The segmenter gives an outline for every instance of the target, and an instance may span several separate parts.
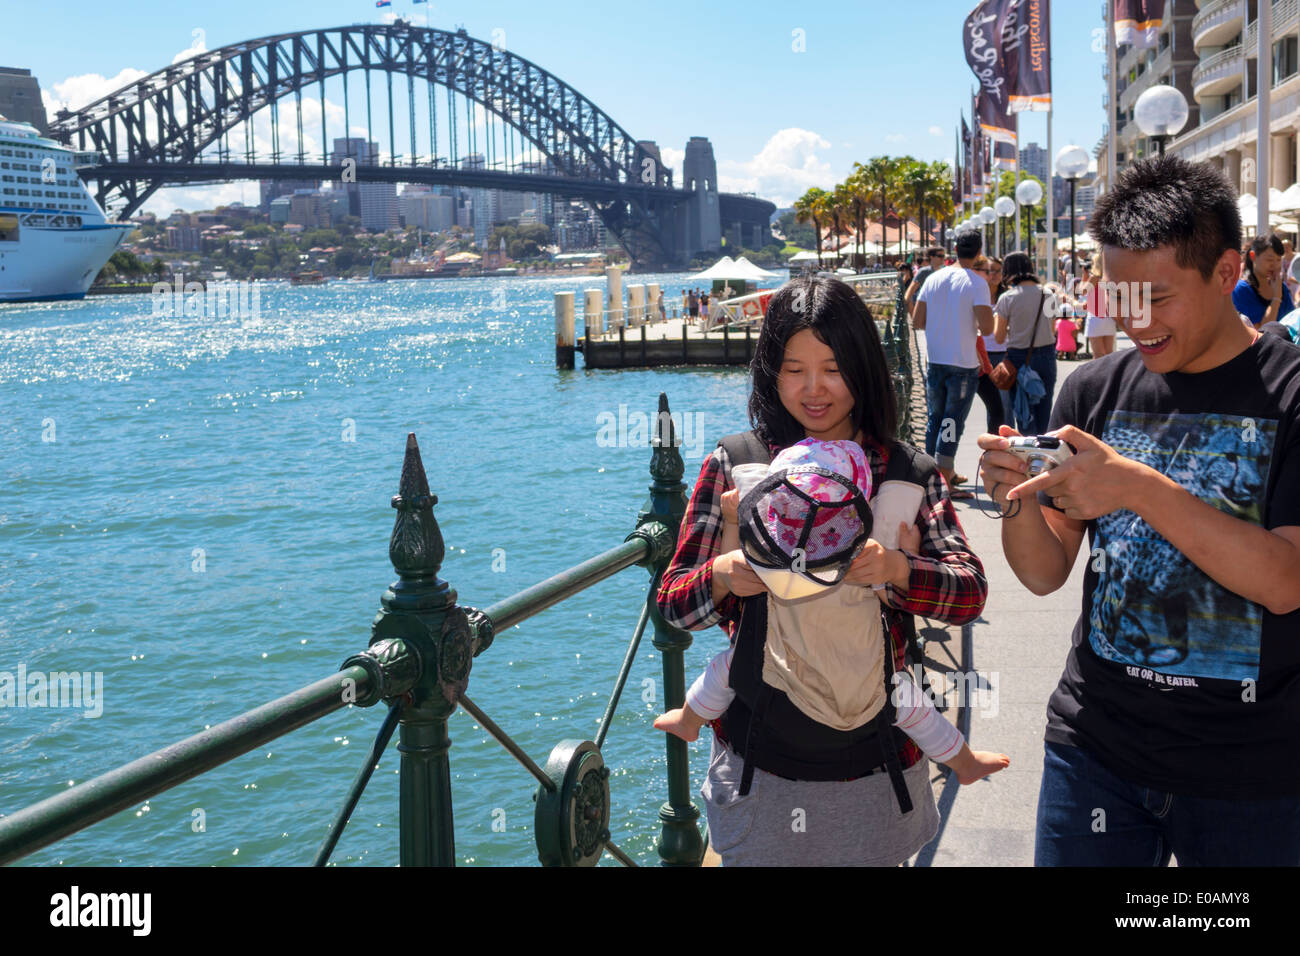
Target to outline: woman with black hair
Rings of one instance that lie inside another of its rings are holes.
[[[1256,236],[1248,246],[1243,257],[1245,274],[1233,290],[1232,299],[1238,313],[1246,317],[1257,328],[1282,319],[1294,309],[1294,303],[1282,277],[1282,263],[1285,250],[1282,240],[1273,232],[1262,236]]]
[[[997,342],[1006,344],[1006,359],[1020,372],[1027,367],[1037,373],[1046,391],[1036,402],[1012,399],[1017,428],[1025,435],[1040,435],[1047,431],[1056,380],[1056,370],[1054,318],[1057,312],[1057,301],[1054,295],[1045,291],[1034,271],[1032,260],[1023,251],[1007,254],[1003,264],[1003,280],[1007,287],[996,303],[994,337]],[[1023,390],[1019,373],[1015,389]]]
[[[932,460],[893,439],[898,418],[891,378],[873,319],[854,290],[834,277],[815,276],[792,279],[773,295],[752,359],[749,416],[754,431],[724,439],[704,463],[682,523],[676,553],[662,577],[656,603],[668,624],[691,631],[723,625],[734,647],[741,632],[786,613],[739,549],[723,553],[722,495],[735,487],[729,446],[761,450],[767,458],[804,439],[854,442],[863,450],[870,468],[873,504],[892,458],[911,463],[923,493],[913,522],[922,533],[918,553],[887,549],[872,537],[858,553],[839,587],[862,606],[863,626],[884,607],[888,625],[880,660],[894,673],[906,668],[908,614],[962,625],[979,616],[988,592],[982,565],[968,547],[945,483]],[[716,722],[709,769],[703,791],[711,844],[726,865],[897,865],[919,850],[936,832],[938,821],[925,760],[911,741],[886,729],[870,730],[875,718],[849,732],[813,723],[805,734],[784,735],[785,724],[751,716],[757,711],[775,715],[784,705],[746,701],[733,679],[738,697]],[[860,753],[865,744],[884,761],[843,772],[844,752]],[[820,642],[844,641],[844,633],[817,633]],[[906,796],[912,809],[899,812]],[[753,775],[746,784],[746,759]],[[791,764],[804,769],[782,773]]]

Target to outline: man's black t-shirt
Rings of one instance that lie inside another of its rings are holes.
[[[1278,616],[1217,584],[1132,512],[1125,509],[1088,522],[1090,548],[1080,615],[1062,678],[1048,705],[1047,741],[1082,746],[1119,776],[1156,790],[1202,797],[1253,798],[1300,794],[1300,611]],[[1067,377],[1050,419],[1053,430],[1069,423],[1103,440],[1125,456],[1151,466],[1221,511],[1262,527],[1300,526],[1300,349],[1265,335],[1228,363],[1199,374],[1149,372],[1135,348],[1097,359]]]

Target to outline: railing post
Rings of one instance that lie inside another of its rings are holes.
[[[661,652],[663,664],[664,709],[682,707],[685,699],[684,651],[692,644],[692,635],[667,623],[660,614],[655,598],[662,574],[675,552],[677,535],[687,506],[686,487],[682,481],[684,466],[665,394],[660,393],[650,470],[651,477],[650,496],[638,516],[636,534],[646,536],[655,546],[646,562],[651,574],[651,584],[647,598],[649,616],[654,628],[653,645]],[[663,864],[673,866],[696,866],[702,861],[704,846],[697,822],[701,813],[691,800],[687,743],[675,735],[665,734],[667,753],[668,799],[660,808],[661,833],[655,846]]]
[[[408,435],[398,494],[390,502],[397,512],[388,552],[399,579],[381,596],[381,609],[373,622],[371,644],[399,640],[416,654],[420,672],[415,685],[402,697],[398,748],[400,755],[400,862],[402,866],[454,866],[454,839],[448,750],[447,719],[455,709],[457,694],[466,687],[474,643],[467,615],[456,606],[456,592],[437,576],[444,556],[445,545],[432,509],[438,499],[430,494],[415,435]]]

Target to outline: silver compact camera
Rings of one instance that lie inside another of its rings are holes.
[[[1007,450],[1027,463],[1027,476],[1034,477],[1065,463],[1073,454],[1073,449],[1065,442],[1053,436],[1043,435],[1039,436],[1012,438]]]

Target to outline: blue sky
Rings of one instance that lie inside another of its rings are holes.
[[[973,78],[962,53],[961,25],[975,0],[929,0],[925,3],[872,0],[799,6],[788,2],[709,3],[666,0],[607,4],[518,2],[413,4],[400,0],[382,11],[366,0],[267,3],[238,0],[209,4],[155,2],[26,4],[3,0],[0,64],[32,69],[49,101],[80,106],[139,76],[169,65],[182,51],[219,46],[270,34],[384,19],[393,12],[445,30],[463,26],[471,35],[490,41],[500,35],[506,48],[539,64],[582,91],[634,136],[657,141],[674,166],[690,136],[711,138],[724,190],[752,191],[783,205],[812,185],[832,187],[858,162],[883,153],[951,160],[959,110],[968,103]],[[1092,152],[1104,123],[1100,0],[1055,0],[1052,13],[1055,148],[1074,142]],[[166,191],[147,208],[164,212],[177,205],[192,209],[241,196],[240,185],[214,189]],[[1022,142],[1046,143],[1045,114],[1022,114]],[[242,186],[245,199],[256,201],[256,184]]]

